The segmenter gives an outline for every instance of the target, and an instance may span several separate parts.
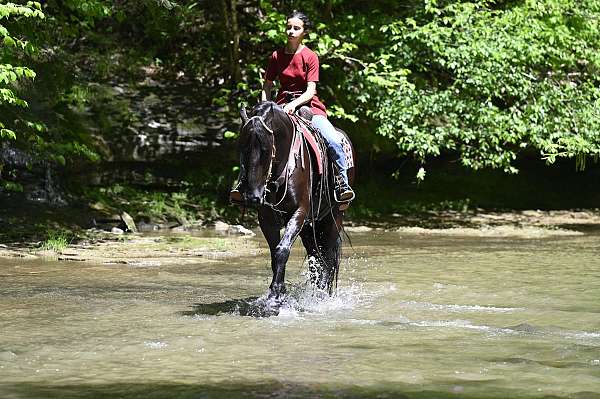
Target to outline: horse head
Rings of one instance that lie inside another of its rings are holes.
[[[244,107],[239,111],[243,122],[240,131],[239,149],[242,181],[240,190],[246,206],[258,206],[263,204],[265,200],[266,188],[273,171],[273,165],[277,151],[276,137],[282,129],[282,118],[288,119],[280,106],[272,102],[261,102],[248,113]]]

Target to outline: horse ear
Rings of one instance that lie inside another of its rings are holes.
[[[247,123],[248,119],[247,113],[245,107],[242,107],[240,111],[240,115],[244,124]]]
[[[274,104],[272,103],[271,102],[270,109],[271,120],[273,120],[275,115],[274,108]]]

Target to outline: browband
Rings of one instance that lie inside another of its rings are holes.
[[[272,134],[273,134],[273,130],[267,126],[267,125],[262,117],[262,116],[257,115],[248,119],[242,127],[242,129],[252,120],[256,118],[260,120],[261,123],[266,130]]]

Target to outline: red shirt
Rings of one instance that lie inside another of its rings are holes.
[[[268,62],[265,78],[267,80],[273,81],[279,78],[281,86],[276,99],[276,104],[283,104],[288,103],[285,92],[296,92],[300,94],[306,91],[308,82],[319,82],[319,60],[317,55],[311,50],[308,47],[304,46],[301,51],[294,54],[286,54],[283,48],[273,52]],[[313,114],[327,116],[326,108],[315,93],[310,103]]]

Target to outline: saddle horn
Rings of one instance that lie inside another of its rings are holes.
[[[247,122],[249,119],[247,114],[246,109],[243,105],[242,108],[240,110],[240,115],[242,119],[243,124],[247,123]]]

